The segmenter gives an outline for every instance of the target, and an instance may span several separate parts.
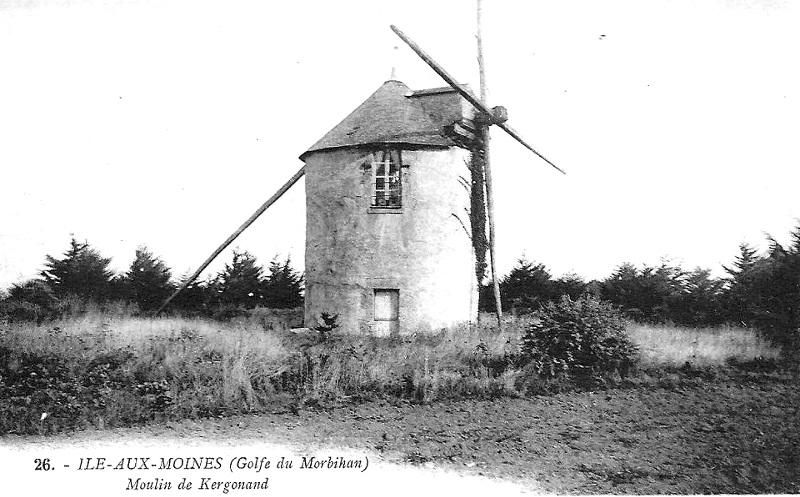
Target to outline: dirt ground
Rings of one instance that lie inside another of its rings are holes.
[[[437,468],[470,476],[481,475],[520,485],[534,493],[692,494],[705,493],[800,493],[800,386],[796,372],[739,372],[723,378],[679,375],[645,387],[512,399],[446,401],[423,405],[395,400],[375,400],[332,407],[280,411],[270,414],[158,424],[139,429],[80,433],[62,436],[64,444],[87,439],[99,441],[136,432],[147,436],[249,443],[259,440],[290,445],[298,451],[318,447],[343,447],[380,454],[385,462],[414,467]],[[34,439],[6,437],[4,442],[27,444]]]

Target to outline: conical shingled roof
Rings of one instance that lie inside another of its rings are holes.
[[[299,157],[303,160],[310,153],[323,150],[374,144],[394,144],[424,146],[447,147],[453,146],[454,142],[443,135],[443,127],[453,122],[452,116],[461,114],[459,100],[453,97],[455,92],[442,91],[441,94],[452,93],[446,104],[451,107],[459,107],[452,112],[428,113],[423,105],[421,98],[413,98],[415,93],[428,95],[427,91],[413,93],[402,81],[390,80],[385,83],[349,115]],[[448,119],[444,116],[450,117],[450,122],[436,122]]]

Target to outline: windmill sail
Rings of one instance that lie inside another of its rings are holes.
[[[483,60],[481,30],[481,6],[478,0],[478,58],[481,80],[481,99],[477,97],[453,77],[448,72],[396,26],[391,25],[391,29],[427,64],[470,104],[478,111],[474,121],[478,126],[479,145],[473,156],[473,174],[480,168],[481,184],[477,186],[485,186],[485,205],[489,230],[488,241],[492,279],[498,325],[498,329],[502,330],[502,311],[499,284],[496,272],[495,239],[492,182],[489,153],[489,129],[492,124],[496,124],[514,139],[560,172],[565,172],[528,144],[515,130],[505,123],[507,117],[504,109],[500,107],[490,109],[486,101],[487,93]],[[477,258],[480,259],[480,249],[476,244],[473,236],[473,244]],[[476,264],[476,275],[480,280],[479,264]],[[473,215],[475,207],[475,196],[473,191]],[[473,176],[473,189],[478,183]]]
[[[488,108],[479,98],[462,85],[424,51],[412,40],[396,26],[390,25],[391,29],[425,62],[466,100],[478,110],[490,119],[491,124],[496,124],[513,138],[553,167],[559,171],[565,174],[565,172],[545,157],[524,140],[516,131],[504,122],[500,122],[495,118],[495,114],[493,110]]]

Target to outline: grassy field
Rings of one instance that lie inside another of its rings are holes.
[[[640,369],[629,378],[609,377],[597,384],[580,386],[561,381],[543,382],[527,373],[517,362],[525,320],[509,320],[502,334],[489,326],[466,326],[430,335],[395,338],[336,336],[327,339],[314,332],[298,334],[265,326],[263,315],[226,322],[179,318],[143,318],[111,314],[89,313],[41,325],[27,324],[4,324],[0,341],[0,402],[3,408],[0,431],[16,433],[51,433],[76,428],[122,426],[155,420],[193,418],[251,412],[265,412],[358,399],[388,396],[426,403],[443,399],[513,397],[544,393],[656,382],[679,367],[705,368],[722,366],[731,361],[775,361],[780,354],[749,329],[690,329],[631,325],[628,332],[641,351]]]
[[[194,417],[275,409],[276,405],[296,409],[301,402],[313,404],[364,396],[385,394],[430,401],[445,395],[478,394],[503,390],[507,378],[490,376],[488,360],[512,353],[517,341],[511,334],[500,336],[485,329],[457,329],[431,337],[392,339],[341,337],[325,339],[315,333],[298,335],[287,331],[265,330],[261,318],[245,319],[224,323],[197,319],[139,318],[92,313],[41,325],[22,324],[6,325],[0,341],[0,365],[4,371],[2,401],[8,414],[0,422],[3,432],[58,431],[72,427],[117,426],[156,419]]]
[[[265,425],[272,439],[312,444],[319,441],[378,452],[391,460],[414,464],[427,463],[529,483],[532,488],[560,493],[790,493],[800,491],[800,420],[796,406],[800,399],[797,367],[751,330],[735,328],[693,329],[631,324],[626,331],[639,348],[639,365],[625,377],[611,374],[589,383],[533,378],[517,360],[525,320],[509,319],[502,335],[489,326],[462,327],[424,336],[393,338],[343,336],[323,337],[315,332],[297,334],[270,324],[262,315],[223,323],[204,319],[140,318],[119,314],[89,313],[46,324],[0,324],[0,433],[8,440],[104,432],[115,438],[113,427],[133,427],[160,438],[164,431],[186,430],[185,436],[262,437]]]
[[[429,464],[521,482],[535,490],[559,493],[791,493],[800,491],[800,420],[796,406],[800,399],[797,368],[751,330],[734,328],[692,329],[631,324],[627,331],[639,348],[639,367],[625,378],[611,375],[594,384],[537,380],[516,362],[524,320],[509,320],[502,335],[490,327],[464,327],[426,336],[385,339],[362,337],[321,338],[317,333],[296,334],[264,323],[263,315],[225,323],[199,319],[139,318],[118,314],[91,313],[51,323],[2,325],[0,340],[0,424],[4,440],[37,440],[106,432],[111,441],[125,434],[112,428],[127,426],[156,438],[168,435],[263,439],[312,445],[324,440],[327,444],[379,452],[386,459],[408,464]]]

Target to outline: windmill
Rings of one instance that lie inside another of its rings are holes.
[[[494,210],[492,179],[490,163],[489,144],[490,140],[489,129],[492,125],[496,125],[514,139],[560,172],[565,174],[565,172],[532,147],[512,128],[507,123],[508,118],[506,109],[501,106],[489,108],[487,101],[488,88],[487,90],[483,52],[481,0],[477,0],[477,44],[480,79],[480,98],[476,97],[469,89],[462,85],[420,47],[396,26],[392,25],[391,29],[429,66],[451,87],[476,109],[478,113],[475,117],[475,121],[478,125],[483,157],[483,170],[486,192],[486,209],[489,227],[489,242],[490,262],[498,328],[502,330],[502,310],[499,285],[496,269]]]
[[[463,198],[451,186],[462,180],[458,165],[467,161],[478,143],[482,149],[488,201],[474,210],[488,210],[491,264],[500,325],[501,309],[494,260],[494,229],[487,129],[495,124],[549,163],[506,124],[505,108],[489,109],[485,103],[485,82],[482,76],[482,101],[465,88],[394,25],[390,28],[448,83],[448,87],[413,91],[393,77],[299,158],[306,163],[244,223],[168,298],[157,312],[161,312],[177,294],[190,285],[217,256],[305,174],[306,178],[306,326],[314,327],[316,317],[324,313],[341,314],[342,328],[385,334],[416,331],[420,326],[439,327],[470,320],[477,309],[475,300],[473,247],[464,247],[462,230],[466,228],[456,213],[464,209]],[[483,75],[481,41],[479,28],[479,61]],[[478,125],[478,142],[471,130]]]

